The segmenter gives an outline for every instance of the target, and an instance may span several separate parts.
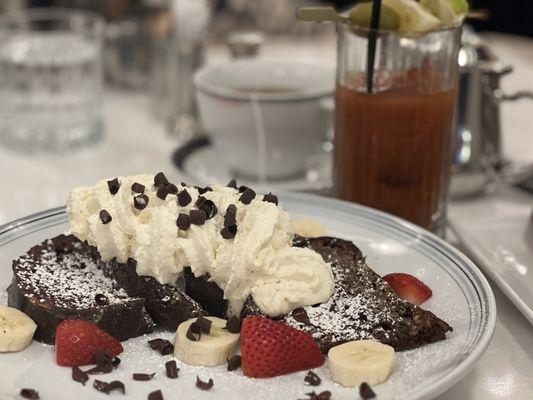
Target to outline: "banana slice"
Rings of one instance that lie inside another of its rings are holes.
[[[180,360],[190,365],[213,366],[224,364],[233,354],[237,345],[240,335],[232,333],[225,329],[223,329],[226,325],[226,320],[214,317],[204,317],[212,322],[211,328],[209,334],[202,333],[199,341],[190,340],[187,336],[187,332],[191,324],[198,319],[191,319],[180,324],[176,332],[175,349],[174,355]]]
[[[0,352],[13,352],[25,349],[31,342],[37,326],[33,320],[25,314],[17,309],[1,305],[0,306]]]
[[[371,385],[375,385],[384,382],[392,372],[394,364],[394,349],[390,346],[382,344],[376,341],[368,340],[360,340],[358,341],[353,341],[331,348],[328,353],[328,365],[331,379],[336,382],[344,386],[351,387],[355,387],[365,382]]]

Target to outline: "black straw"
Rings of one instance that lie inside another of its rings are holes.
[[[378,32],[380,16],[381,8],[381,0],[373,0],[371,20],[367,53],[367,92],[372,94],[373,80],[376,48]]]

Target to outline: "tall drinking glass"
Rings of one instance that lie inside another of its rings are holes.
[[[338,197],[380,209],[404,218],[433,231],[440,231],[444,222],[451,163],[457,92],[458,67],[457,60],[460,43],[460,25],[425,33],[405,33],[378,31],[372,87],[369,93],[367,85],[367,54],[369,33],[367,29],[338,25],[338,54],[335,135],[335,189]]]
[[[30,151],[41,150],[62,151],[86,145],[98,140],[102,133],[101,97],[102,93],[102,60],[101,55],[104,26],[103,20],[95,14],[57,9],[30,9],[23,13],[4,14],[0,18],[0,139],[4,145]]]

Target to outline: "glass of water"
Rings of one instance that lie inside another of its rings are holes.
[[[85,146],[96,142],[102,137],[103,129],[101,104],[102,96],[102,47],[104,32],[104,21],[98,15],[86,12],[57,9],[29,9],[24,12],[4,14],[0,19],[0,141],[6,146],[26,151],[65,151]]]

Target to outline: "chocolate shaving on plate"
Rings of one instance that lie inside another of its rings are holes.
[[[112,221],[112,217],[111,216],[107,210],[104,209],[100,211],[99,216],[101,221],[104,225]]]
[[[252,189],[246,188],[242,194],[239,199],[239,201],[246,205],[250,204],[252,200],[256,197],[256,194]]]
[[[117,193],[120,187],[120,182],[119,184],[118,178],[115,178],[107,182],[108,188],[111,194],[114,195]]]
[[[226,329],[231,333],[239,333],[241,328],[241,324],[242,322],[239,317],[233,316],[231,317],[230,317],[226,323],[225,329]]]
[[[311,386],[318,386],[321,384],[321,380],[319,376],[315,373],[313,371],[309,371],[306,376],[305,375],[304,381]]]
[[[177,198],[178,204],[183,207],[189,205],[192,200],[191,196],[190,195],[186,189],[185,189],[178,193]]]
[[[172,343],[167,340],[159,338],[154,339],[148,342],[151,348],[154,350],[158,351],[162,355],[167,355],[173,353],[174,349],[174,347]]]
[[[237,184],[235,179],[233,179],[227,184],[227,188],[228,187],[232,188],[237,189]]]
[[[125,385],[121,381],[117,380],[109,382],[110,383],[99,380],[95,380],[93,384],[93,387],[97,390],[104,393],[108,394],[113,391],[116,390],[121,391],[123,395],[124,393],[125,395]]]
[[[240,368],[242,363],[242,360],[240,355],[234,355],[234,356],[228,359],[227,360],[227,369],[228,371],[232,371],[236,370]]]
[[[331,398],[331,393],[330,391],[326,391],[320,392],[318,395],[315,391],[308,393],[305,394],[308,396],[308,400],[330,400]]]
[[[178,375],[179,368],[177,368],[177,364],[175,360],[170,360],[165,363],[166,374],[168,378],[173,379],[177,379]]]
[[[97,374],[107,374],[112,372],[113,368],[112,364],[102,364],[85,371],[86,374],[92,374],[90,375]]]
[[[132,192],[140,194],[144,194],[145,188],[145,186],[139,183],[136,182],[132,184],[131,188]]]
[[[149,198],[147,195],[143,194],[135,195],[133,200],[135,209],[140,210],[142,210],[146,208],[149,202]]]
[[[74,366],[73,368],[72,366],[72,378],[74,381],[82,383],[85,387],[85,383],[89,380],[89,377],[87,373],[81,370],[78,366]]]
[[[207,318],[201,316],[197,318],[196,322],[200,327],[201,332],[207,334],[209,334],[211,330],[212,325],[212,321]]]
[[[163,172],[158,172],[154,177],[154,184],[157,188],[158,187],[162,185],[170,183],[169,182]]]
[[[196,387],[202,390],[210,390],[214,385],[213,379],[210,378],[208,382],[202,381],[197,375],[196,386]]]
[[[146,398],[149,400],[164,400],[164,398],[162,394],[161,390],[159,390],[149,393],[148,397]]]
[[[367,400],[371,399],[376,398],[376,395],[368,383],[364,382],[360,384],[359,388],[359,392],[360,396],[363,400]]]
[[[20,392],[21,397],[23,397],[27,399],[36,400],[40,399],[38,392],[33,389],[29,388],[22,388]]]
[[[110,365],[115,368],[119,365],[121,361],[120,358],[116,357],[111,357],[107,354],[104,352],[99,351],[95,351],[94,353],[93,351],[93,358],[96,365],[102,367],[108,365]]]
[[[140,381],[148,381],[152,379],[155,375],[155,373],[133,373],[132,378],[133,380]]]

